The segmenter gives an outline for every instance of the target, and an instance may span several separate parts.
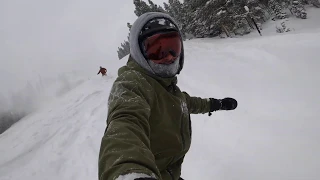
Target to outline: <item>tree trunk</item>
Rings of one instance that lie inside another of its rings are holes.
[[[251,19],[256,27],[257,30],[260,35],[261,36],[262,36],[261,32],[258,26],[253,17],[251,17]]]
[[[231,37],[228,31],[224,25],[222,25],[222,28],[228,37]]]
[[[248,24],[251,28],[252,29],[254,29],[254,27],[250,21],[249,22],[248,17],[245,18]]]

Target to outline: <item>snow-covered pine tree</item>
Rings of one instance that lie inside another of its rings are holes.
[[[253,24],[251,25],[248,20],[250,20],[249,15],[249,13],[251,13],[250,9],[247,6],[247,0],[240,0],[238,1],[231,1],[231,5],[230,3],[227,7],[229,10],[230,14],[232,18],[231,21],[233,21],[233,24],[229,27],[235,35],[242,35],[247,34],[251,32],[251,27],[253,30],[254,26]]]
[[[160,6],[156,4],[151,0],[148,0],[150,11],[151,12],[165,12],[165,10]]]
[[[288,17],[288,16],[284,10],[283,9],[282,5],[282,1],[279,1],[279,2],[276,0],[269,0],[268,5],[272,10],[275,16],[274,18],[280,19],[284,19]]]
[[[135,6],[135,10],[134,12],[138,17],[147,12],[165,12],[163,8],[160,6],[154,3],[153,2],[152,0],[148,0],[149,5],[145,2],[142,0],[134,0],[133,2]]]
[[[187,28],[188,24],[192,23],[191,13],[187,13],[185,5],[178,0],[169,0],[168,3],[170,4],[164,3],[164,7],[167,13],[174,18],[177,22],[181,31],[183,38],[185,38],[185,34],[187,33]]]
[[[168,3],[170,4],[164,3],[164,6],[167,13],[171,16],[180,24],[182,24],[183,18],[184,20],[183,16],[187,13],[184,12],[184,8],[182,3],[178,0],[169,0]]]
[[[203,33],[207,27],[204,26],[202,20],[201,15],[198,15],[201,13],[201,9],[204,7],[209,0],[184,0],[183,7],[185,14],[186,14],[185,19],[185,32],[188,32],[186,33],[191,34],[196,37],[204,37],[204,34],[206,33]]]
[[[118,52],[117,50],[119,60],[128,55],[129,53],[130,55],[130,47],[129,40],[128,40],[124,41],[124,43],[121,43],[121,47],[118,47]],[[129,39],[129,37],[127,38]]]
[[[286,27],[286,25],[284,21],[282,23],[281,21],[281,26],[279,27],[280,26],[276,26],[276,32],[281,33],[287,32],[291,31],[291,29]]]
[[[128,36],[127,35],[127,40],[123,42],[125,43],[121,43],[121,47],[118,47],[117,53],[118,55],[119,60],[128,55],[129,53],[130,55],[130,49],[129,38],[130,32]],[[132,26],[130,23],[127,23],[127,27],[129,28],[129,32]]]
[[[292,1],[292,3],[289,9],[290,9],[291,13],[297,17],[302,19],[306,19],[307,18],[307,14],[303,4],[302,4],[301,0],[296,0]]]
[[[320,8],[320,4],[319,0],[301,0],[301,2],[303,5],[310,4],[314,5],[315,7]]]
[[[135,6],[135,8],[134,12],[138,17],[147,12],[150,12],[150,7],[142,0],[134,0],[133,2]]]
[[[235,28],[235,32],[239,32],[237,34],[243,35],[248,33],[252,31],[248,28],[248,24],[252,29],[257,29],[257,30],[261,36],[260,30],[262,30],[261,24],[267,20],[268,18],[266,15],[268,11],[268,10],[265,5],[265,2],[260,0],[247,0],[243,1],[237,1],[236,8],[237,6],[236,14],[235,16],[239,18],[237,20],[235,17],[237,24]]]
[[[320,4],[319,0],[310,0],[310,3],[315,6],[315,7],[320,8]]]
[[[230,35],[230,24],[232,24],[232,19],[231,14],[226,7],[230,2],[229,0],[227,4],[225,0],[210,0],[206,1],[200,1],[203,3],[201,4],[198,2],[199,7],[195,10],[194,15],[194,25],[191,30],[196,37],[201,37],[214,36],[219,35],[223,30],[229,37]]]
[[[193,12],[197,10],[199,8],[204,6],[204,4],[205,6],[207,2],[211,0],[184,0],[184,4],[186,4],[187,5],[189,10]]]
[[[250,12],[251,17],[253,17],[256,21],[261,23],[266,21],[267,19],[266,15],[265,14],[265,10],[262,9],[263,3],[258,0],[247,0],[246,6],[250,9],[249,14]]]

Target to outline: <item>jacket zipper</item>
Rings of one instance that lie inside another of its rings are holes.
[[[172,180],[174,180],[174,177],[171,170],[169,169],[165,170],[170,174]]]
[[[183,149],[182,149],[184,152],[185,148],[185,139],[183,133],[183,118],[181,118],[181,128],[180,126],[181,130],[180,131],[183,145]],[[171,94],[172,93],[174,95],[177,89],[176,88],[176,87],[175,83],[171,83],[171,84],[168,88],[167,90],[170,92],[172,90]]]
[[[183,119],[180,121],[182,121],[181,124],[181,134],[183,146],[183,150],[182,148],[183,152],[185,149],[185,139],[183,133]]]

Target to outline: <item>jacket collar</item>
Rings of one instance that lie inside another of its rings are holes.
[[[123,67],[119,69],[118,74],[119,75],[123,73],[124,71],[129,69],[131,70],[135,70],[140,72],[141,73],[151,77],[156,80],[163,86],[167,88],[171,86],[176,86],[177,82],[177,78],[176,76],[169,78],[164,78],[156,76],[150,73],[149,73],[135,62],[131,56],[130,55],[126,66]]]

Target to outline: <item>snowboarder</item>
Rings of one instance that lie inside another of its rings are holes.
[[[130,55],[127,64],[119,69],[118,76],[114,83],[110,93],[108,107],[107,126],[101,144],[99,158],[99,180],[106,180],[120,179],[135,180],[181,180],[181,166],[185,156],[190,147],[191,141],[191,125],[190,114],[202,114],[220,110],[234,110],[237,106],[237,101],[232,98],[217,99],[213,98],[205,99],[191,96],[187,93],[181,91],[177,85],[177,76],[183,68],[184,60],[184,52],[183,43],[180,32],[176,23],[173,18],[166,14],[155,12],[142,14],[135,22],[131,28],[129,40],[130,42]]]
[[[97,75],[101,73],[103,75],[101,76],[106,76],[107,70],[107,69],[102,67],[101,65],[100,68],[100,69],[98,73],[97,74]]]

